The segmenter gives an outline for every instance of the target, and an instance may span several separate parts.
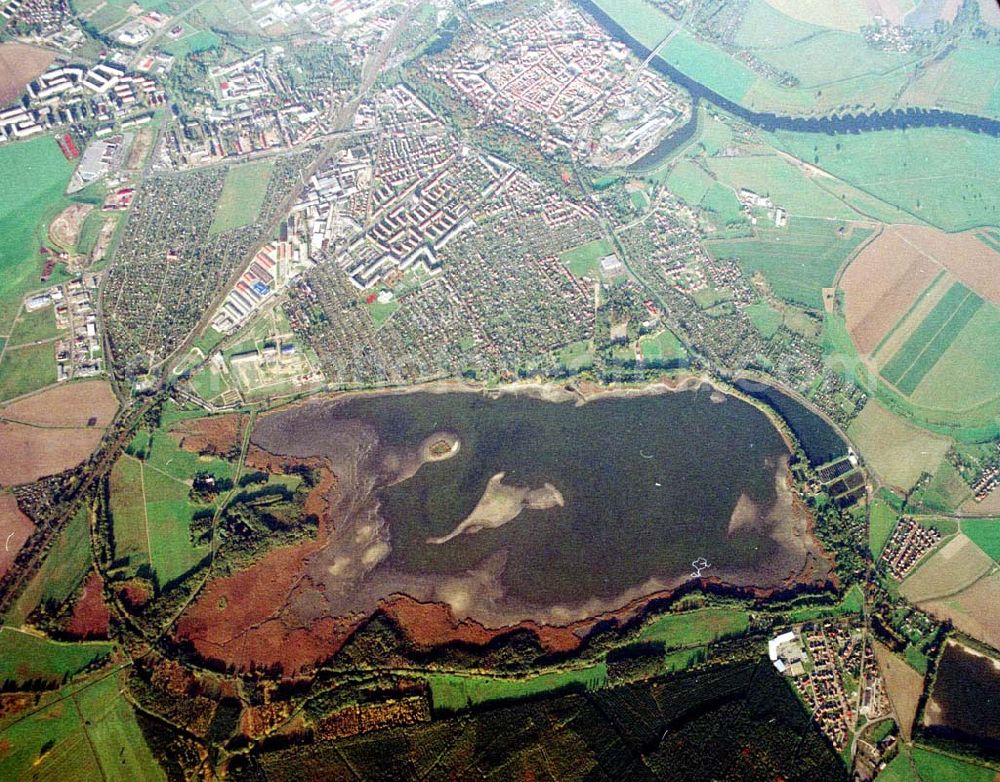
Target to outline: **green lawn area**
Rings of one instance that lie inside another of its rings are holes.
[[[688,612],[667,614],[655,619],[644,627],[638,636],[638,640],[662,642],[669,648],[683,647],[706,644],[723,637],[745,633],[749,626],[749,618],[744,610],[726,608],[705,608]]]
[[[210,326],[193,342],[193,347],[197,347],[207,356],[222,340],[224,336]]]
[[[639,346],[646,364],[651,365],[665,364],[678,361],[684,358],[687,353],[678,338],[670,331],[665,329],[657,334],[642,337],[639,341]]]
[[[569,269],[572,274],[577,277],[589,277],[594,278],[598,276],[600,269],[600,259],[614,252],[607,240],[599,239],[564,252],[560,255],[560,259]]]
[[[765,339],[770,339],[780,328],[784,319],[783,314],[762,301],[746,307],[744,311],[753,325]]]
[[[841,222],[813,218],[793,217],[784,229],[758,227],[753,238],[709,241],[704,245],[715,258],[736,258],[747,271],[762,273],[774,293],[781,298],[817,310],[823,310],[822,288],[832,286],[837,271],[869,234],[868,230],[855,227],[849,237],[839,231],[846,226]]]
[[[228,171],[210,230],[211,234],[217,234],[250,224],[256,220],[265,197],[274,162],[269,160],[242,164],[231,167]]]
[[[370,304],[365,304],[371,317],[376,330],[382,327],[392,314],[394,314],[401,306],[397,300],[394,298],[388,302],[382,303],[376,301]]]
[[[50,306],[32,312],[22,311],[12,327],[9,346],[14,347],[44,340],[49,340],[58,336],[60,332],[56,324],[54,307]]]
[[[860,613],[863,606],[863,593],[858,585],[853,585],[840,602],[833,606],[809,606],[793,609],[788,615],[788,620],[793,623],[798,623],[812,621],[822,618],[852,613]]]
[[[607,667],[603,662],[586,669],[544,674],[524,679],[502,679],[486,677],[444,674],[430,674],[427,678],[431,688],[432,705],[435,710],[457,711],[488,702],[519,699],[569,687],[578,687],[589,690],[603,687],[607,680]]]
[[[0,189],[0,256],[0,333],[5,335],[25,293],[40,286],[39,275],[44,265],[37,252],[40,241],[40,224],[56,213],[63,203],[63,193],[74,168],[64,157],[52,137],[45,136],[22,142],[0,145],[0,182],[18,184]]]
[[[588,368],[592,366],[594,362],[594,356],[589,340],[582,340],[570,344],[560,349],[557,354],[558,360],[563,367],[567,370],[573,372]]]
[[[160,49],[176,57],[184,57],[189,54],[215,48],[221,45],[221,39],[214,33],[208,30],[200,31],[194,31],[186,25],[190,32],[179,39],[171,41],[167,40],[162,42]]]
[[[5,623],[16,626],[21,625],[35,608],[44,601],[51,600],[58,604],[65,602],[88,572],[92,562],[89,529],[89,510],[82,505],[57,538],[38,571],[4,617]]]
[[[45,387],[57,382],[57,366],[55,358],[55,346],[52,342],[17,348],[7,347],[0,362],[0,401],[11,399]]]
[[[194,512],[203,506],[196,505],[189,500],[189,486],[155,469],[148,469],[144,467],[144,482],[149,531],[151,564],[161,586],[182,576],[197,565],[209,553],[208,546],[195,546],[191,538],[190,527]]]
[[[908,644],[904,652],[904,657],[909,665],[922,675],[926,675],[929,661],[926,655],[917,647],[912,644]]]
[[[227,461],[217,458],[205,457],[180,448],[172,437],[161,428],[152,434],[150,454],[147,459],[148,465],[180,481],[190,481],[197,472],[207,472],[219,478],[232,478],[234,473],[234,465]]]
[[[920,778],[926,782],[931,779],[935,782],[995,782],[998,773],[997,769],[979,765],[972,761],[968,762],[960,759],[921,747],[915,746],[912,750],[913,761]]]
[[[873,557],[877,559],[887,543],[898,518],[893,508],[881,500],[875,499],[871,504],[869,512],[869,547]]]
[[[737,102],[741,101],[758,78],[753,72],[721,50],[710,44],[703,42],[685,30],[680,30],[670,41],[667,46],[660,50],[659,57],[693,79],[701,83],[725,97]]]
[[[699,166],[687,159],[681,159],[673,168],[664,183],[667,189],[690,205],[698,206],[714,183],[713,179]]]
[[[63,676],[72,676],[94,661],[108,655],[114,647],[109,643],[62,643],[42,638],[5,627],[0,630],[0,682],[10,680],[22,684],[33,679],[44,679],[62,683]]]
[[[771,135],[776,145],[807,162],[815,164],[861,189],[947,231],[956,231],[1000,222],[1000,201],[995,196],[995,162],[1000,154],[1000,138],[949,128],[921,128],[914,129],[838,135],[779,132]],[[943,149],[949,150],[947,155],[940,154]]]
[[[966,519],[961,522],[961,530],[966,535],[986,553],[996,561],[1000,562],[1000,517],[991,519]]]

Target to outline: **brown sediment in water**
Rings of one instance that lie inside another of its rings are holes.
[[[550,483],[546,483],[539,489],[503,484],[504,472],[500,472],[491,477],[481,498],[471,514],[449,533],[443,536],[428,538],[427,543],[438,545],[444,544],[462,534],[474,534],[486,529],[496,529],[520,516],[523,510],[529,509],[544,510],[565,504],[562,494]]]
[[[829,584],[831,564],[811,533],[813,520],[791,485],[786,455],[770,464],[777,500],[768,509],[742,497],[730,520],[729,536],[765,535],[781,541],[784,562],[761,561],[753,571],[716,566],[698,579],[688,574],[646,579],[614,595],[591,598],[567,604],[529,604],[508,594],[503,578],[509,553],[501,548],[466,571],[446,573],[402,572],[389,563],[392,546],[389,524],[380,511],[379,490],[415,476],[425,463],[454,456],[462,446],[457,434],[437,430],[412,447],[381,445],[372,425],[360,420],[336,417],[329,401],[311,409],[299,404],[260,418],[247,458],[247,467],[282,472],[303,464],[320,470],[322,484],[309,495],[321,524],[317,540],[274,551],[246,570],[210,583],[179,621],[176,636],[190,641],[199,654],[244,669],[278,663],[288,672],[312,666],[334,654],[362,619],[380,610],[392,619],[416,646],[430,647],[453,641],[483,645],[514,629],[531,631],[548,651],[574,650],[598,622],[624,622],[638,615],[653,600],[671,599],[678,589],[696,584],[760,598],[804,584]],[[504,483],[504,473],[494,474],[473,512],[450,533],[430,542],[458,546],[463,535],[500,528],[531,508],[552,508],[563,504],[563,495],[551,484],[541,489]],[[645,396],[701,387],[699,378],[635,389],[550,387],[544,398],[581,403],[606,396]],[[536,386],[527,384],[499,392],[538,396]],[[447,383],[440,392],[455,392],[455,386]]]

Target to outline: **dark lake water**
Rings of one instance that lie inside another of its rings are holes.
[[[948,738],[974,742],[1000,756],[1000,669],[991,658],[973,653],[958,644],[948,644],[941,659],[926,716],[931,732]]]
[[[793,506],[786,481],[788,448],[768,417],[750,405],[706,388],[629,398],[602,397],[581,405],[510,395],[491,398],[473,393],[376,395],[308,404],[263,419],[253,440],[274,453],[328,454],[342,464],[344,451],[356,449],[357,431],[366,430],[375,442],[369,464],[378,464],[380,451],[410,452],[435,431],[456,434],[462,446],[454,458],[424,464],[413,477],[390,486],[376,480],[370,491],[384,526],[387,549],[377,565],[363,576],[365,590],[373,594],[389,588],[426,600],[434,597],[435,582],[452,577],[469,578],[492,595],[492,602],[509,606],[574,606],[594,599],[611,601],[650,582],[675,585],[692,574],[691,561],[704,556],[711,565],[704,573],[738,585],[774,586],[799,573],[816,554],[802,510]],[[427,541],[451,532],[477,505],[491,476],[504,471],[504,484],[537,488],[549,482],[562,494],[564,505],[541,510],[528,509],[501,527],[458,536],[440,546]],[[365,556],[351,553],[353,521],[333,521],[341,541],[332,543],[343,560]],[[350,513],[368,518],[369,514],[352,501]],[[739,502],[742,523],[730,525]],[[467,576],[487,570],[490,578]]]
[[[847,445],[832,426],[821,417],[787,394],[770,385],[750,380],[743,379],[735,381],[734,385],[748,395],[771,406],[786,422],[799,441],[810,463],[815,467],[847,454]]]

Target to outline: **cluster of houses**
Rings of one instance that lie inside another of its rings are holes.
[[[941,541],[941,534],[935,529],[926,527],[909,518],[901,518],[896,526],[882,557],[887,564],[892,575],[898,580],[904,579],[914,568],[927,552],[934,548]]]

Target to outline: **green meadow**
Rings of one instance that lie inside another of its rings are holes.
[[[995,162],[1000,154],[1000,138],[948,128],[921,128],[838,135],[779,132],[770,135],[776,146],[805,161],[814,164],[860,189],[946,231],[958,231],[1000,222],[1000,202],[995,196]]]
[[[700,646],[730,635],[739,635],[746,632],[749,626],[749,619],[745,611],[739,609],[721,608],[705,608],[687,612],[667,614],[656,618],[644,627],[638,635],[638,640],[661,642],[668,648]]]
[[[210,233],[217,234],[248,225],[256,220],[265,197],[273,166],[273,161],[267,160],[233,166],[228,170],[221,195],[217,204]]]
[[[734,258],[749,272],[761,272],[774,294],[781,298],[817,310],[823,309],[822,288],[832,286],[838,270],[870,233],[867,229],[856,228],[848,235],[845,224],[825,219],[792,217],[784,228],[756,227],[755,238],[707,241],[705,247],[715,258]]]
[[[0,146],[0,181],[6,184],[0,191],[0,259],[0,334],[7,334],[24,294],[40,286],[39,275],[44,265],[37,252],[42,240],[41,231],[43,224],[61,208],[64,200],[63,195],[74,167],[66,160],[52,137],[46,136],[22,142]]]
[[[113,648],[110,643],[61,643],[6,627],[0,629],[0,682],[9,680],[23,684],[33,679],[40,679],[61,683],[64,677],[71,676],[97,660],[107,656]]]
[[[578,687],[589,690],[605,686],[607,679],[607,667],[603,662],[589,668],[545,674],[522,679],[503,679],[488,677],[446,674],[431,674],[427,678],[431,688],[432,705],[435,710],[460,711],[470,707],[490,702],[521,699],[570,687]]]
[[[573,275],[577,277],[587,276],[593,278],[599,274],[600,268],[600,258],[613,253],[613,249],[605,239],[598,239],[564,252],[560,255],[560,259],[568,268]]]

